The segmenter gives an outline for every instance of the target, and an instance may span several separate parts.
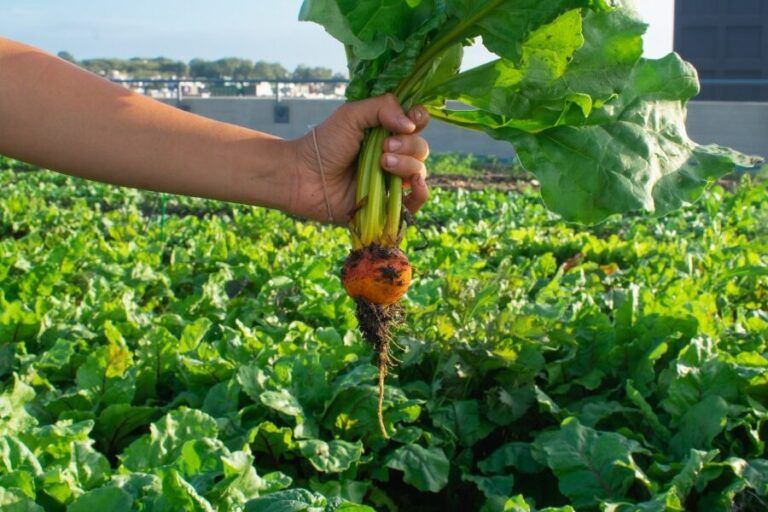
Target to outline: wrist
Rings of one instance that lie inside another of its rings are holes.
[[[327,209],[322,189],[317,180],[318,167],[317,155],[313,141],[311,132],[300,138],[285,143],[288,152],[286,173],[290,178],[289,188],[291,192],[291,198],[288,207],[285,211],[289,213],[305,219],[327,221]]]
[[[248,149],[244,164],[237,173],[236,188],[235,193],[243,195],[238,202],[279,210],[292,214],[296,201],[296,181],[298,174],[297,160],[293,142],[275,138],[259,139],[248,145]]]

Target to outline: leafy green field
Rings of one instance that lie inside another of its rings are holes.
[[[658,221],[641,218],[611,221],[590,230],[566,224],[547,213],[536,196],[438,191],[412,232],[407,250],[417,271],[396,353],[401,362],[388,381],[385,417],[395,434],[389,443],[381,439],[376,419],[376,370],[357,332],[351,304],[337,277],[348,246],[347,232],[298,222],[274,212],[173,197],[163,218],[158,195],[114,189],[52,174],[1,172],[0,185],[0,503],[3,511],[224,511],[279,512],[604,510],[609,511],[763,511],[768,507],[768,411],[768,198],[766,185],[744,183],[733,194],[717,188],[695,207]]]

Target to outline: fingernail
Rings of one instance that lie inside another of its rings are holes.
[[[423,119],[424,115],[423,111],[422,110],[417,108],[417,109],[414,110],[414,115],[416,119],[416,120],[420,122]]]
[[[385,166],[390,169],[396,167],[399,161],[399,158],[393,155],[387,155],[385,158]]]
[[[416,125],[407,116],[403,115],[402,115],[398,118],[399,124],[403,130],[410,132],[416,129]]]
[[[403,145],[401,141],[400,140],[395,138],[391,138],[388,143],[389,149],[389,151],[396,151],[400,149]]]

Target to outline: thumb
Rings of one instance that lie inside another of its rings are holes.
[[[393,133],[400,134],[410,134],[416,132],[417,126],[404,112],[396,97],[392,94],[385,95],[346,104],[342,109],[341,114],[346,117],[346,121],[353,125],[360,130],[381,126]]]

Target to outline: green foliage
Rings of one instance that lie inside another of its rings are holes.
[[[468,177],[478,177],[488,173],[518,177],[527,179],[532,178],[522,168],[517,158],[500,158],[492,156],[480,156],[471,154],[449,153],[437,153],[430,155],[426,164],[431,176],[446,175]]]
[[[514,145],[523,166],[540,180],[546,206],[569,220],[595,224],[614,214],[644,211],[663,215],[696,200],[714,181],[738,168],[754,168],[761,161],[718,146],[701,146],[688,139],[684,124],[686,103],[700,91],[696,70],[673,54],[659,60],[642,59],[645,27],[626,0],[365,0],[353,2],[342,0],[305,0],[299,18],[320,24],[346,47],[350,75],[349,100],[358,100],[390,91],[406,107],[425,103],[435,118],[466,128],[482,131]],[[389,228],[400,212],[392,210],[401,191],[395,178],[385,190],[376,171],[381,133],[371,132],[361,158],[360,183],[369,184],[369,190],[358,189],[357,202],[368,200],[358,214],[356,230],[365,245],[371,243],[370,231],[383,232],[385,224],[380,203],[389,202]],[[499,59],[459,73],[464,47],[477,39]],[[463,108],[451,109],[446,100],[460,101]]]
[[[158,195],[115,189],[54,174],[0,171],[0,507],[4,511],[119,510],[154,511],[497,511],[687,511],[764,510],[768,495],[768,460],[765,455],[768,391],[768,188],[745,180],[733,193],[714,187],[696,206],[660,219],[615,217],[595,228],[580,228],[550,215],[535,193],[439,191],[420,217],[421,241],[409,249],[419,276],[409,294],[407,321],[397,338],[399,366],[392,373],[385,399],[385,420],[394,437],[390,443],[381,439],[376,420],[376,373],[368,347],[361,341],[335,266],[347,252],[345,230],[302,223],[273,212],[184,198],[171,198],[165,227],[158,221]]]

